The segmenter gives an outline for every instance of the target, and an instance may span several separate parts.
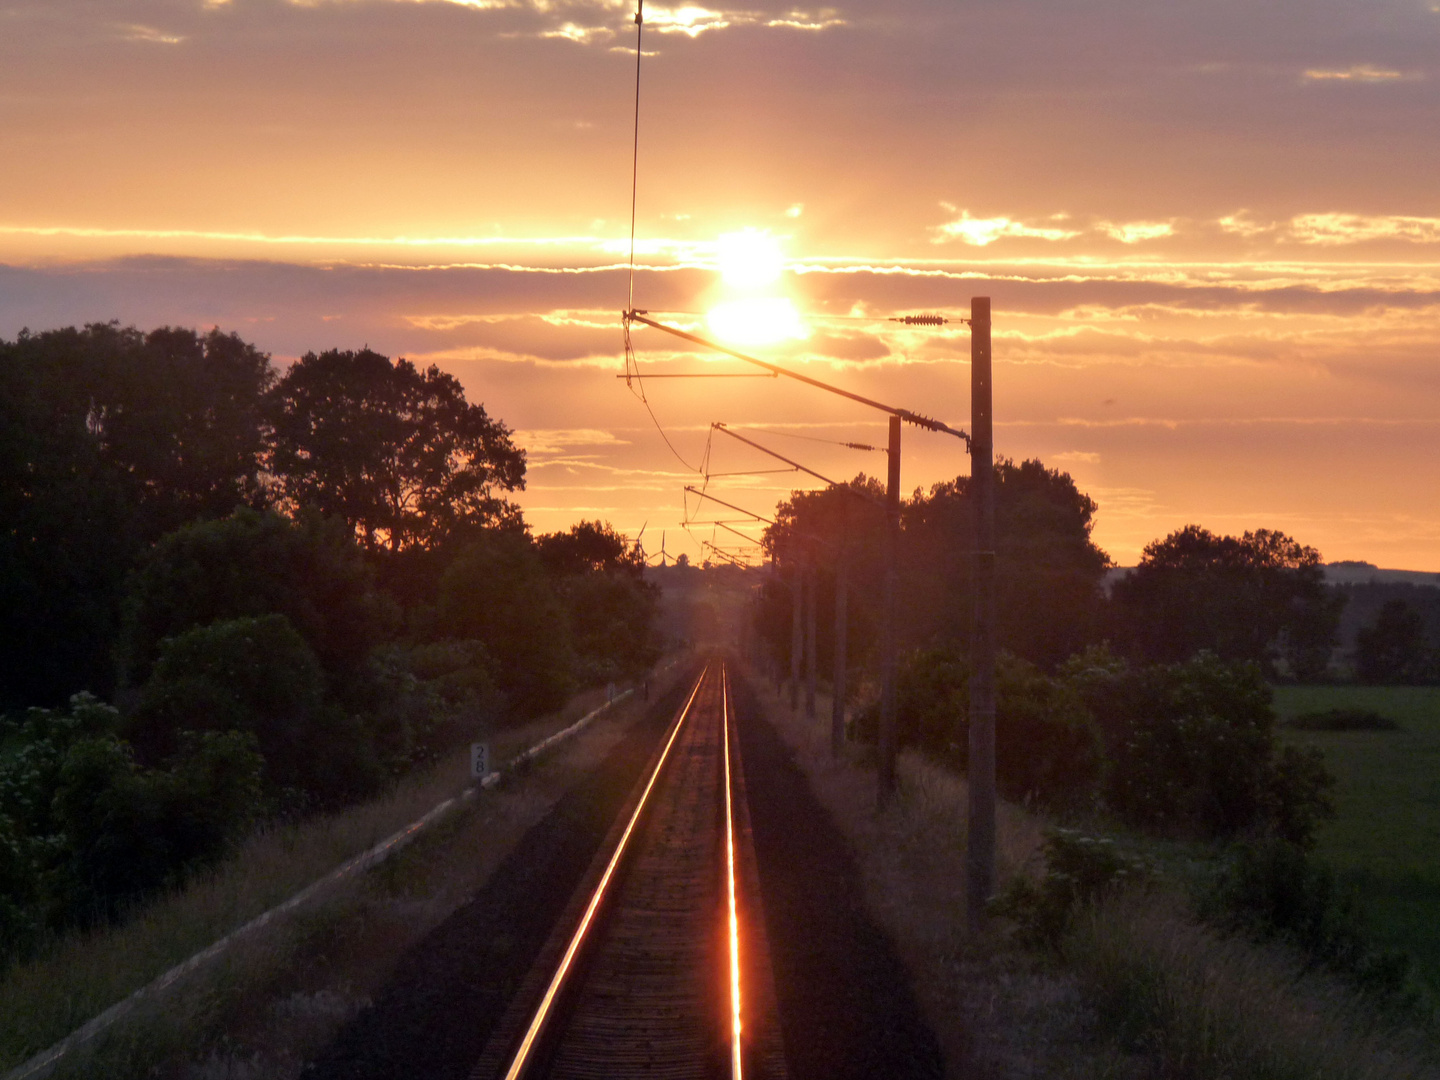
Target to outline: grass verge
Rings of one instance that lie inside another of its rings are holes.
[[[1275,705],[1282,720],[1335,709],[1370,711],[1397,723],[1399,730],[1335,731],[1302,731],[1281,727],[1286,741],[1318,748],[1337,780],[1336,817],[1319,830],[1317,854],[1363,895],[1368,930],[1379,944],[1408,952],[1415,958],[1418,976],[1440,994],[1440,687],[1282,686],[1275,689]]]
[[[1081,978],[1097,1014],[1097,1029],[1145,1060],[1145,1075],[1205,1080],[1242,1077],[1263,1080],[1412,1080],[1436,1076],[1440,1061],[1423,1036],[1372,1011],[1340,982],[1301,968],[1293,956],[1199,924],[1189,913],[1184,898],[1172,893],[1153,891],[1118,895],[1083,913],[1063,945],[1065,961]]]
[[[950,1076],[1211,1080],[1314,1078],[1321,1080],[1397,1080],[1440,1076],[1440,1058],[1427,1036],[1375,1011],[1339,981],[1303,969],[1292,954],[1201,924],[1180,892],[1160,887],[1114,895],[1077,917],[1056,956],[1025,952],[997,925],[985,941],[970,940],[965,931],[963,848],[966,824],[966,789],[963,780],[916,756],[901,755],[898,797],[882,811],[876,809],[874,772],[863,749],[850,748],[836,761],[828,747],[828,701],[809,722],[756,682],[764,705],[826,808],[853,846],[869,907],[896,945],[944,1051]],[[1004,803],[999,812],[1000,884],[1016,874],[1039,874],[1045,821]]]

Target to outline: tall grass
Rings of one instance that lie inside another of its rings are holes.
[[[819,720],[809,721],[754,681],[768,716],[793,751],[815,794],[853,849],[868,909],[893,943],[909,972],[925,1017],[942,1048],[949,1076],[1030,1076],[1052,1078],[1082,1075],[1069,1069],[1074,1041],[1085,1014],[1072,979],[1043,969],[1028,958],[970,940],[966,930],[964,874],[968,789],[964,779],[913,753],[903,753],[897,763],[897,793],[882,810],[877,805],[876,774],[867,749],[852,746],[838,759],[831,756],[828,732],[828,701],[821,700]],[[1032,864],[1043,840],[1042,823],[1016,806],[1002,803],[997,815],[997,862],[1002,881]]]
[[[1137,892],[1114,897],[1083,914],[1065,943],[1065,958],[1083,979],[1099,1015],[1099,1029],[1147,1057],[1158,1074],[1178,1080],[1215,1080],[1244,1077],[1253,1080],[1407,1080],[1440,1075],[1440,1060],[1418,1032],[1404,1030],[1373,1010],[1342,984],[1316,973],[1302,971],[1294,957],[1197,923],[1176,895]]]
[[[761,691],[768,714],[794,751],[814,790],[854,847],[869,907],[899,949],[953,1077],[988,1076],[1200,1080],[1412,1080],[1440,1077],[1440,1060],[1424,1034],[1401,1028],[1333,978],[1302,971],[1295,957],[1200,924],[1179,897],[1161,892],[1120,896],[1084,913],[1065,940],[1061,964],[1050,963],[1009,945],[998,925],[983,941],[967,937],[963,895],[967,791],[963,779],[913,754],[900,756],[898,796],[882,811],[876,807],[874,769],[865,751],[851,747],[839,761],[829,755],[828,720],[807,721],[776,696]],[[1018,873],[1038,872],[1045,821],[1019,808],[1001,803],[997,825],[1000,884]]]
[[[0,976],[0,1070],[12,1069],[177,964],[286,899],[462,790],[468,781],[468,749],[458,749],[433,765],[407,775],[385,796],[338,812],[260,831],[245,842],[231,859],[133,912],[117,925],[59,937],[35,959],[12,966]],[[561,711],[492,735],[492,759],[502,764],[530,745],[570,724],[604,700],[603,690],[578,696]]]
[[[1286,741],[1320,750],[1339,784],[1335,792],[1336,818],[1322,825],[1317,834],[1319,856],[1362,892],[1368,927],[1379,945],[1408,952],[1417,961],[1417,974],[1440,996],[1440,832],[1434,825],[1440,817],[1440,790],[1436,784],[1436,762],[1440,760],[1440,687],[1316,686],[1282,686],[1275,689],[1276,708],[1285,718],[1332,709],[1365,709],[1397,722],[1400,731],[1282,731]]]

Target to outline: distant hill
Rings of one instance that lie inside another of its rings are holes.
[[[1382,584],[1402,584],[1440,586],[1440,573],[1379,568],[1372,564],[1364,561],[1349,560],[1325,564],[1326,583],[1333,585]]]
[[[1324,566],[1326,583],[1333,586],[1345,585],[1400,584],[1423,586],[1440,586],[1440,573],[1434,572],[1380,568],[1368,562],[1352,560],[1328,563]],[[1103,585],[1107,593],[1114,582],[1129,574],[1135,567],[1113,567],[1106,572]]]

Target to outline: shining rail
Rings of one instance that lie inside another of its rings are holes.
[[[653,763],[614,826],[586,878],[472,1074],[473,1080],[639,1076],[679,1080],[782,1080],[784,1075],[749,828],[728,671],[722,659],[708,662],[669,728]]]

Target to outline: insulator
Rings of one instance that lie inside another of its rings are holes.
[[[909,315],[902,317],[897,317],[890,320],[902,323],[906,325],[937,326],[946,324],[948,320],[944,317],[937,315]]]

